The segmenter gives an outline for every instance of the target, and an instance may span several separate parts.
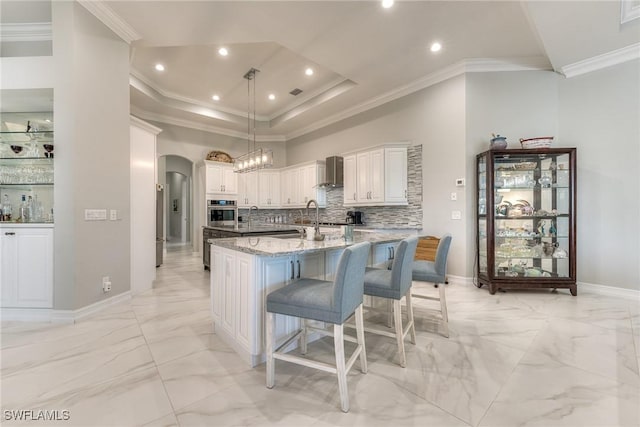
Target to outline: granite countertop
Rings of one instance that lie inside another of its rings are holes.
[[[347,244],[339,233],[327,233],[324,241],[304,240],[296,237],[290,238],[280,238],[273,236],[239,237],[235,238],[209,239],[208,242],[214,245],[254,255],[275,257],[278,256],[308,252],[323,251],[344,248],[353,244],[368,241],[374,244],[390,243],[399,241],[409,236],[409,234],[365,232],[354,231],[354,241]]]
[[[284,232],[289,231],[293,233],[298,231],[300,226],[285,224],[258,224],[250,226],[247,224],[240,224],[233,226],[204,226],[204,228],[221,231],[240,233],[256,233],[279,232]]]

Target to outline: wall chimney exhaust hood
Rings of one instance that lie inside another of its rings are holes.
[[[318,186],[322,188],[328,188],[343,187],[344,183],[343,166],[343,157],[337,156],[326,157],[326,170],[325,181]]]

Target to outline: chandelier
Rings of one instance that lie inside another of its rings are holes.
[[[259,70],[252,68],[243,76],[247,81],[248,106],[247,109],[247,153],[234,159],[234,172],[239,173],[245,173],[271,167],[273,164],[273,152],[269,149],[256,148],[256,77]]]

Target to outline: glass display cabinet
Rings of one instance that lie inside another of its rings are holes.
[[[4,211],[1,220],[8,222],[19,222],[42,223],[53,222],[53,190],[54,186],[53,131],[39,131],[37,132],[0,132],[0,208],[7,212],[6,205],[10,205],[10,217]],[[29,212],[31,217],[22,218],[20,209],[23,197],[31,204]]]
[[[542,149],[516,149],[490,150],[477,155],[476,164],[477,179],[476,184],[477,203],[476,208],[477,228],[476,247],[477,256],[476,263],[477,287],[487,285],[492,295],[499,289],[555,288],[568,288],[573,296],[577,295],[576,280],[576,222],[575,217],[576,195],[576,148],[546,148]]]

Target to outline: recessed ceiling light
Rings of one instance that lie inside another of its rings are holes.
[[[222,56],[226,56],[228,55],[228,51],[225,47],[221,47],[218,51],[218,53]]]
[[[386,9],[391,8],[394,4],[394,0],[382,0],[382,7]]]
[[[220,100],[220,96],[216,94],[215,93],[212,97],[212,98],[214,101],[218,101]]]
[[[158,71],[164,71],[165,69],[164,65],[159,63],[155,65],[155,69]]]
[[[314,70],[310,67],[305,70],[305,74],[308,76],[310,76],[314,74]]]
[[[274,101],[276,97],[275,94],[269,94],[268,97],[268,99],[273,101],[273,99]]]
[[[440,43],[436,42],[434,42],[431,46],[430,48],[431,52],[435,52],[433,53],[440,51],[442,47]]]

